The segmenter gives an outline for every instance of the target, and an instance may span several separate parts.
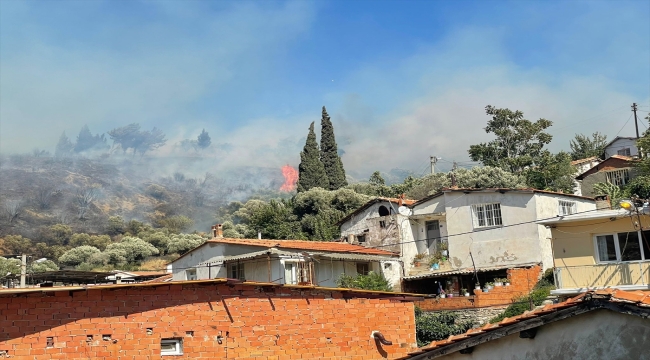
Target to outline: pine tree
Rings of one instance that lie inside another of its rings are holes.
[[[61,136],[56,146],[55,153],[55,157],[64,157],[69,156],[73,149],[74,149],[74,145],[67,136],[64,131]]]
[[[210,146],[211,142],[211,139],[208,133],[203,129],[201,133],[197,138],[197,145],[200,149],[204,149]]]
[[[77,141],[74,147],[74,152],[79,153],[90,149],[98,145],[104,146],[106,141],[103,134],[101,136],[98,134],[93,136],[86,124],[81,129],[77,138]]]
[[[345,173],[341,159],[338,153],[333,126],[325,107],[323,106],[322,110],[321,129],[321,149],[320,158],[326,172],[329,182],[329,190],[335,190],[347,185]]]
[[[300,192],[308,190],[315,187],[320,187],[326,189],[329,187],[329,183],[325,169],[319,157],[319,150],[314,129],[314,122],[312,122],[309,129],[309,132],[304,149],[301,153],[301,161],[299,167],[299,176],[297,186],[297,191]]]

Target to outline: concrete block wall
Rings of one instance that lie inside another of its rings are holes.
[[[66,359],[139,360],[168,357],[161,355],[161,339],[182,339],[183,355],[169,357],[173,359],[381,359],[403,357],[416,347],[413,302],[403,302],[390,297],[379,299],[358,297],[344,298],[342,292],[319,289],[300,289],[284,287],[263,287],[247,285],[205,284],[189,283],[142,287],[116,287],[75,291],[39,292],[16,295],[0,295],[0,354],[3,350],[12,359]],[[393,345],[381,345],[370,337],[373,330],[380,331]]]

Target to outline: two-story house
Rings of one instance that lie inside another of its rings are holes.
[[[595,199],[575,195],[530,189],[467,189],[449,188],[408,205],[408,212],[401,208],[389,220],[381,217],[385,224],[394,224],[396,229],[389,237],[383,238],[369,231],[371,237],[377,237],[382,246],[393,245],[394,251],[399,251],[405,270],[403,289],[414,292],[429,293],[449,292],[458,294],[462,288],[473,289],[476,282],[483,284],[497,278],[507,278],[509,269],[537,266],[544,270],[552,267],[553,261],[549,229],[535,222],[539,220],[596,210]],[[375,222],[380,217],[372,212],[366,216],[349,217],[340,224],[342,236],[354,241],[364,226],[359,225]],[[527,280],[531,288],[537,280],[537,276]]]
[[[589,290],[607,288],[616,288],[626,290],[650,290],[650,216],[640,212],[620,209],[616,210],[607,210],[571,215],[538,222],[548,227],[552,235],[553,258],[555,271],[556,289],[551,293],[560,296],[572,296]]]
[[[612,156],[617,155],[631,157],[638,157],[638,148],[636,144],[637,138],[635,137],[625,137],[617,136],[610,142],[605,146],[604,151],[604,158],[606,159]]]
[[[343,274],[350,276],[366,275],[371,271],[383,275],[393,286],[398,288],[402,270],[398,255],[382,249],[374,249],[342,242],[307,241],[301,240],[233,239],[221,237],[220,227],[214,238],[183,255],[171,263],[172,281],[187,280],[198,280],[218,278],[229,278],[241,280],[285,284],[297,284],[327,287],[336,287],[337,281]]]

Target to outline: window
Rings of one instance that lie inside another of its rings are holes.
[[[240,264],[236,263],[234,264],[230,264],[229,267],[229,278],[234,279],[236,279],[244,281],[245,279],[244,264]]]
[[[618,155],[627,156],[631,156],[631,153],[630,148],[623,148],[625,149],[618,150],[617,153]]]
[[[569,201],[559,200],[559,215],[561,216],[570,215],[576,213],[576,202]]]
[[[197,280],[197,276],[196,269],[187,269],[185,273],[186,273],[186,280]]]
[[[367,263],[356,263],[357,270],[357,274],[360,275],[368,275],[369,271],[369,264]]]
[[[356,236],[358,244],[359,243],[365,243],[366,241],[366,235],[364,234],[362,235],[358,235]]]
[[[595,237],[596,245],[596,251],[598,262],[610,262],[650,260],[650,231],[644,231],[642,235],[641,232],[636,231],[632,232],[626,232],[614,234],[599,235]]]
[[[476,204],[472,205],[473,219],[475,228],[502,226],[502,220],[500,207],[500,203],[491,203],[489,204]]]
[[[161,355],[182,355],[183,353],[182,343],[182,339],[161,339]]]
[[[605,173],[607,182],[614,185],[621,186],[625,185],[629,182],[630,178],[629,173],[629,169],[623,169],[619,170],[609,171]]]
[[[311,276],[310,263],[302,261],[294,261],[288,262],[288,260],[285,264],[285,284],[311,284]]]

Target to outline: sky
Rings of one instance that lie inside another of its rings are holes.
[[[640,129],[645,131],[650,107],[650,1],[381,1],[35,1],[1,0],[0,5],[0,153],[28,152],[36,148],[52,151],[62,131],[73,139],[85,123],[94,134],[136,122],[149,129],[155,126],[167,133],[167,145],[149,156],[169,156],[179,141],[196,137],[204,127],[215,145],[212,155],[219,166],[297,166],[310,122],[315,121],[318,130],[322,106],[326,106],[332,119],[346,172],[356,178],[365,178],[375,170],[405,169],[421,176],[429,171],[429,155],[440,157],[438,170],[448,170],[454,161],[469,167],[468,146],[494,138],[483,130],[489,118],[485,114],[485,105],[521,110],[530,121],[545,118],[553,121],[551,151],[569,150],[569,140],[577,133],[634,136],[631,103],[638,102]]]

